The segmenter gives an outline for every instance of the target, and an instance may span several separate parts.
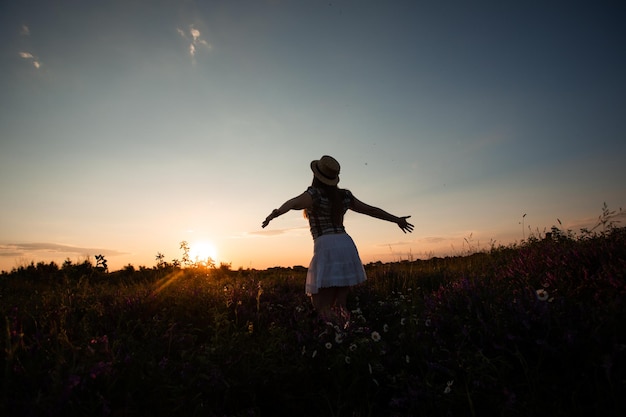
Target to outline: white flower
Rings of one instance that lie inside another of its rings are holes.
[[[351,358],[349,356],[345,356],[345,362],[346,364],[350,364],[351,362]]]
[[[371,339],[375,342],[379,342],[381,339],[381,335],[377,331],[373,331],[371,334]]]
[[[383,330],[386,334],[389,330],[389,328],[388,324],[384,324],[383,326]]]
[[[448,381],[445,389],[444,390],[444,394],[448,394],[450,393],[452,389],[451,388],[454,382],[454,380],[450,380],[452,381]]]
[[[407,354],[405,358],[407,364],[410,363],[410,356]]]
[[[327,342],[325,345],[326,349],[330,349],[332,348],[332,344],[331,342]]]
[[[302,346],[302,355],[303,357],[306,352],[306,346]]]
[[[352,343],[349,347],[349,349],[352,353],[353,352],[357,349],[358,346],[356,344]]]
[[[343,335],[340,333],[336,333],[335,340],[335,341],[337,344],[341,344],[343,341]]]
[[[543,289],[540,289],[536,291],[536,294],[539,301],[546,301],[549,297],[549,295],[547,291]]]
[[[317,354],[317,350],[314,350],[311,357],[314,358],[315,358]]]
[[[406,324],[406,318],[401,318],[400,324],[403,326]]]
[[[431,320],[430,319],[426,319],[425,321],[425,325],[426,327],[430,327],[431,323]]]

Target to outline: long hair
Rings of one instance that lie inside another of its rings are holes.
[[[315,177],[313,179],[312,186],[320,190],[322,194],[329,199],[331,206],[331,212],[333,224],[340,227],[343,223],[343,217],[344,213],[343,206],[343,200],[345,196],[345,191],[339,188],[335,185],[328,185],[322,182]]]

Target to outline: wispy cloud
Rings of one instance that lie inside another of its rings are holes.
[[[19,55],[22,58],[31,61],[32,65],[36,68],[39,69],[41,66],[41,62],[34,56],[31,53],[27,52],[20,52]]]
[[[24,51],[20,51],[19,56],[23,59],[30,61],[35,68],[38,69],[41,67],[41,61],[35,56],[32,53]],[[20,30],[20,35],[25,36],[30,36],[30,29],[27,25],[23,24]]]
[[[433,236],[429,237],[425,237],[421,238],[421,241],[428,244],[436,244],[443,243],[449,240],[449,238]]]
[[[603,227],[601,215],[597,217],[591,217],[576,219],[570,222],[567,222],[563,225],[558,225],[565,229],[569,229],[575,231],[585,228],[586,229],[597,232],[602,231]],[[622,227],[626,224],[626,212],[620,209],[605,219],[607,225],[612,224],[613,226]]]
[[[94,256],[97,254],[102,254],[106,256],[115,256],[124,255],[128,253],[102,248],[94,248],[74,246],[47,242],[36,242],[34,243],[16,243],[0,244],[0,257],[34,257],[41,258],[45,256],[52,256],[57,257],[61,256],[84,255]]]
[[[406,241],[396,241],[398,242],[394,242],[382,243],[378,244],[375,246],[382,247],[388,247],[390,248],[398,246],[408,246],[413,245],[414,242]]]
[[[189,42],[188,45],[188,51],[190,56],[194,59],[198,52],[198,48],[202,48],[208,50],[210,50],[212,47],[206,40],[202,38],[201,32],[192,25],[191,24],[188,31],[178,28],[177,29],[178,34],[184,39]]]
[[[277,229],[264,229],[256,231],[246,233],[247,236],[272,236],[281,235],[293,232],[300,232],[310,230],[306,227],[295,227],[297,228]]]

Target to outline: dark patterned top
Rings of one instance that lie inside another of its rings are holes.
[[[308,187],[307,191],[311,196],[313,200],[313,208],[305,210],[309,221],[310,229],[313,239],[325,234],[345,233],[345,229],[343,223],[339,225],[334,225],[332,221],[332,216],[331,203],[328,197],[322,193],[319,189],[312,187]],[[352,194],[349,190],[341,190],[344,194],[342,212],[343,215],[350,207],[354,198]]]

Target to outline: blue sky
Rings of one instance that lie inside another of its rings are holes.
[[[412,215],[415,233],[405,236],[395,225],[350,213],[345,222],[365,262],[460,254],[471,245],[485,249],[492,243],[507,244],[550,229],[558,221],[575,231],[594,225],[605,201],[616,212],[625,205],[626,59],[626,7],[617,2],[547,2],[295,1],[162,1],[52,2],[42,1],[3,2],[0,11],[0,146],[0,269],[6,270],[33,261],[78,261],[102,252],[113,270],[128,264],[152,266],[159,251],[169,260],[181,258],[180,241],[215,246],[211,255],[238,268],[307,265],[313,248],[306,221],[295,211],[260,229],[261,222],[272,209],[306,189],[311,180],[309,161],[331,154],[343,165],[340,186],[350,189],[359,199],[398,215]]]

